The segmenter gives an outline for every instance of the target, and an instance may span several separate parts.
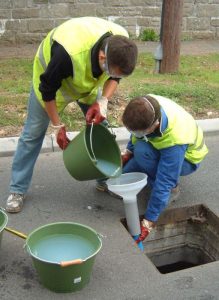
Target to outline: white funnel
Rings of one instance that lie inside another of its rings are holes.
[[[140,235],[141,229],[140,231],[139,215],[137,203],[137,195],[140,191],[147,183],[147,175],[143,173],[137,172],[133,172],[135,173],[130,173],[122,174],[120,177],[108,179],[107,181],[108,189],[116,194],[120,195],[123,199],[125,208],[126,218],[129,231],[132,236]]]

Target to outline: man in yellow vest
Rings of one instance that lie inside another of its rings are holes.
[[[185,111],[182,107],[169,99],[161,96],[149,94],[145,96],[136,98],[130,101],[126,107],[123,114],[122,119],[125,126],[130,132],[131,136],[126,149],[122,156],[123,164],[123,173],[136,172],[142,172],[148,174],[148,183],[151,188],[151,193],[147,207],[141,226],[141,234],[138,239],[137,243],[144,240],[153,228],[161,213],[165,208],[169,201],[176,199],[179,193],[179,180],[180,176],[188,175],[196,171],[204,158],[208,152],[208,150],[204,142],[203,133],[201,129],[190,114]]]
[[[25,123],[24,128],[19,140],[12,167],[12,173],[10,187],[10,194],[6,203],[6,210],[12,213],[19,212],[22,208],[24,198],[30,184],[35,163],[40,151],[46,131],[50,122],[52,127],[56,133],[57,142],[61,149],[65,149],[69,142],[66,132],[65,125],[61,122],[60,114],[69,102],[77,101],[86,118],[86,122],[97,124],[104,121],[106,119],[108,99],[112,96],[118,85],[120,79],[131,74],[135,67],[137,59],[137,48],[134,42],[129,39],[127,31],[122,27],[117,24],[101,19],[93,17],[83,17],[69,20],[51,31],[42,42],[39,47],[34,60],[33,73],[33,81],[29,101],[27,119]]]

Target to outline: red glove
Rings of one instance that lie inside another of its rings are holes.
[[[141,233],[136,241],[137,245],[140,242],[145,240],[145,239],[149,234],[153,227],[150,224],[149,226],[149,222],[145,219],[143,219],[143,221],[141,223]]]
[[[130,160],[133,155],[131,152],[126,151],[125,153],[121,154],[122,162],[123,166]]]
[[[70,141],[66,134],[66,130],[64,125],[57,131],[56,135],[57,143],[62,150],[64,150],[68,145]]]
[[[108,100],[107,98],[102,96],[101,98],[97,100],[94,104],[91,105],[86,114],[86,120],[87,124],[91,124],[92,123],[97,124],[101,123],[105,118],[106,120],[107,108]]]
[[[88,110],[86,114],[86,120],[87,124],[92,124],[90,123],[98,124],[102,122],[102,121],[106,118],[102,116],[100,112],[99,104],[96,101]]]

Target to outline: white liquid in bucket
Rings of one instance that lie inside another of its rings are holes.
[[[80,236],[72,234],[55,234],[41,239],[37,243],[31,250],[32,253],[40,259],[56,263],[60,263],[62,261],[67,261],[77,259],[85,259],[93,254],[96,250],[90,241]]]
[[[115,176],[116,174],[120,169],[120,167],[118,167],[118,165],[112,163],[105,160],[99,159],[97,159],[97,163],[96,165],[99,170],[105,174],[106,174],[107,177]]]

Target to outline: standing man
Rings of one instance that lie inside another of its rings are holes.
[[[6,203],[6,210],[11,213],[19,212],[22,209],[25,196],[30,184],[35,163],[40,151],[46,131],[50,122],[52,127],[56,133],[57,142],[61,149],[65,149],[69,142],[66,133],[65,124],[61,123],[60,114],[69,102],[75,101],[79,104],[86,118],[88,124],[93,123],[98,124],[106,119],[108,99],[112,96],[116,89],[121,78],[130,75],[133,71],[135,67],[137,59],[137,48],[134,42],[129,39],[127,31],[120,26],[111,22],[101,19],[93,17],[83,17],[69,20],[51,31],[42,42],[39,47],[34,60],[33,73],[33,84],[30,94],[27,117],[21,136],[20,136],[13,162],[9,196]]]
[[[186,112],[183,108],[171,100],[161,96],[155,95],[147,95],[142,97],[138,97],[130,101],[123,114],[122,119],[125,126],[131,133],[131,138],[128,143],[126,151],[122,156],[123,162],[123,173],[136,172],[142,172],[148,174],[148,182],[152,190],[144,217],[141,223],[141,234],[137,242],[143,241],[153,228],[161,213],[168,204],[169,200],[174,200],[179,192],[179,184],[180,176],[185,176],[195,172],[208,152],[208,150],[205,144],[202,131],[190,114]]]

